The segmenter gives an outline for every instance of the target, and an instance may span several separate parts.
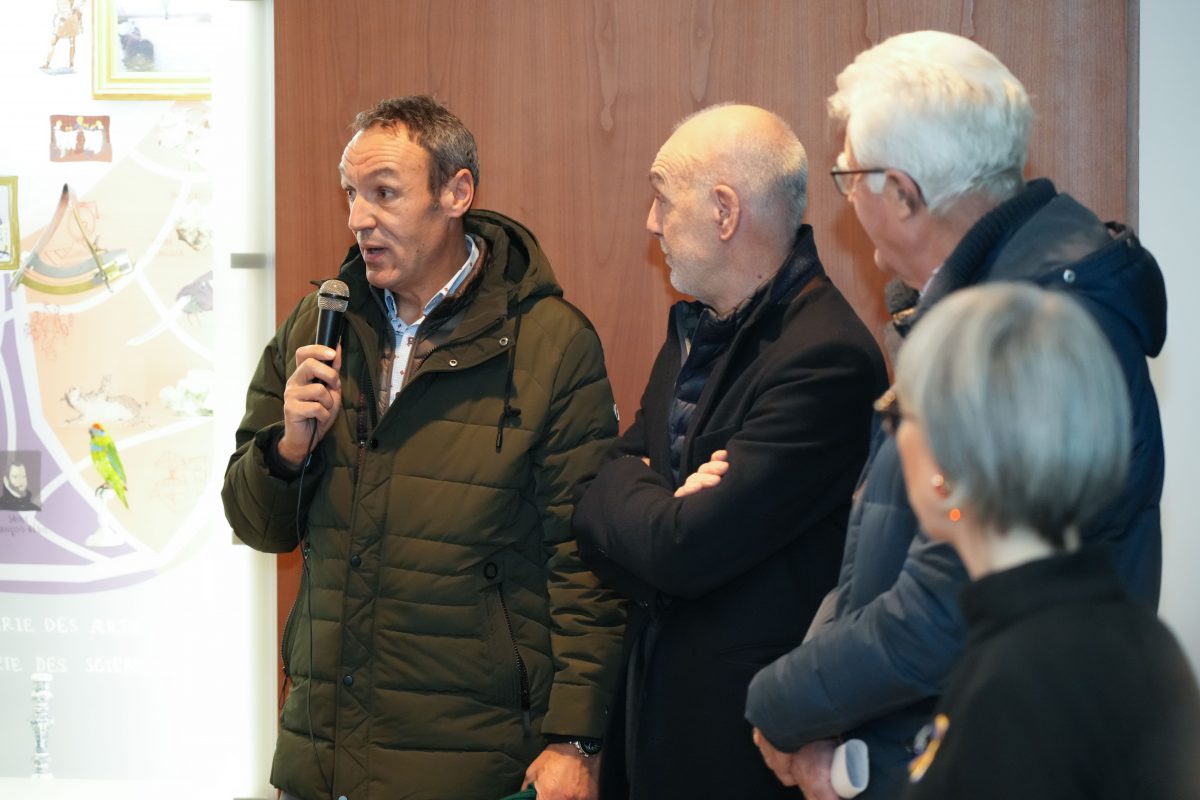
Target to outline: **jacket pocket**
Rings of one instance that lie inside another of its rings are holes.
[[[281,638],[280,652],[284,675],[288,678],[292,678],[291,665],[291,650],[296,626],[301,615],[301,603],[304,598],[308,587],[307,568],[302,568],[298,591],[286,618]]]
[[[776,641],[747,644],[723,648],[717,651],[718,658],[722,662],[731,666],[749,668],[756,671],[770,664],[780,657],[795,648],[798,642],[792,641],[780,642]]]
[[[500,687],[502,701],[510,707],[517,706],[521,713],[523,732],[526,737],[531,736],[531,695],[528,669],[518,647],[510,613],[503,592],[503,585],[497,581],[486,586],[483,591],[483,603],[485,622],[485,637],[490,662],[495,665],[498,677],[495,685]]]

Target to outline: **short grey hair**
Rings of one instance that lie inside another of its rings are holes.
[[[791,127],[781,116],[761,108],[779,127],[781,136],[775,139],[756,136],[740,137],[725,151],[703,163],[697,161],[687,166],[694,185],[720,183],[718,171],[738,176],[742,185],[742,199],[758,210],[780,209],[791,223],[792,229],[800,227],[807,207],[808,160],[806,151]],[[742,104],[733,102],[725,102],[712,105],[688,115],[679,121],[672,130],[677,130],[686,123],[716,110]]]
[[[958,291],[941,301],[920,321],[901,349],[896,368],[896,393],[902,408],[920,424],[951,489],[950,502],[967,508],[980,523],[1000,531],[1029,527],[1056,548],[1063,548],[1065,532],[1083,525],[1121,491],[1127,471],[1131,445],[1131,414],[1127,386],[1116,357],[1096,322],[1071,296],[1024,283],[998,283]]]
[[[857,162],[864,168],[894,168],[909,174],[920,187],[930,211],[938,214],[963,195],[980,192],[1000,203],[1017,193],[1024,185],[1023,175],[1033,114],[1024,85],[990,52],[967,38],[937,31],[921,31],[894,36],[857,56],[836,78],[837,91],[827,100],[831,118],[843,124]]]
[[[423,148],[430,155],[429,176],[429,188],[435,198],[443,186],[461,169],[469,169],[476,187],[480,180],[477,145],[473,135],[458,118],[434,98],[424,94],[380,100],[376,106],[358,113],[352,125],[353,130],[360,132],[377,126],[394,133],[399,128],[403,128],[412,142]]]

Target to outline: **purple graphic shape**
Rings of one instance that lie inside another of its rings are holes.
[[[33,412],[27,401],[17,344],[17,336],[26,335],[11,312],[12,288],[6,283],[0,294],[0,319],[4,320],[0,336],[0,366],[7,374],[12,393],[13,420],[0,415],[0,441],[6,442],[15,433],[13,450],[37,452],[41,457],[40,472],[41,486],[36,487],[43,508],[36,513],[36,520],[48,530],[99,557],[98,562],[134,552],[127,544],[102,548],[88,548],[85,542],[100,526],[97,510],[68,482],[61,483],[51,494],[43,490],[61,477],[62,471],[56,461],[52,459],[33,425]],[[0,564],[52,566],[83,569],[92,561],[51,542],[15,515],[27,532],[0,530]],[[0,580],[0,592],[77,593],[105,590],[151,578],[155,573],[148,570],[129,575],[107,575],[97,580],[64,581]],[[5,513],[0,513],[0,529],[9,527]]]

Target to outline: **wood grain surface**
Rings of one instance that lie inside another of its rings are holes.
[[[481,180],[475,205],[513,215],[537,233],[569,298],[592,319],[601,337],[624,426],[632,420],[653,358],[664,338],[667,308],[675,299],[658,246],[643,228],[650,201],[646,170],[678,119],[715,102],[736,101],[765,106],[789,121],[809,151],[811,177],[809,216],[827,271],[876,332],[884,319],[880,290],[885,280],[873,266],[872,248],[826,174],[841,147],[840,134],[827,120],[825,104],[838,72],[859,52],[895,33],[932,27],[970,36],[997,54],[1027,86],[1037,112],[1028,173],[1049,176],[1105,218],[1126,218],[1128,159],[1135,159],[1128,67],[1129,0],[336,0],[276,1],[276,286],[280,320],[311,287],[308,282],[332,275],[351,241],[336,169],[354,114],[384,97],[420,93],[436,95],[473,130],[481,149]],[[284,614],[295,592],[281,581]]]

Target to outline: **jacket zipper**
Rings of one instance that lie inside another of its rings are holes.
[[[526,739],[531,735],[531,695],[527,669],[518,649],[511,620],[501,585],[497,585],[497,592],[508,633],[519,675],[523,732]]]
[[[356,427],[357,443],[357,455],[353,478],[355,503],[357,507],[357,495],[359,487],[359,483],[365,461],[365,456],[368,439],[368,423],[365,416],[369,413],[373,413],[373,406],[369,407],[368,403],[375,404],[377,401],[371,392],[372,388],[368,379],[366,392],[360,392],[358,420]]]
[[[354,507],[357,508],[358,498],[359,482],[365,460],[365,454],[370,432],[376,425],[375,416],[377,412],[378,399],[373,386],[372,370],[377,369],[378,359],[374,359],[377,365],[373,368],[369,359],[364,358],[364,366],[361,379],[366,388],[360,389],[358,422],[356,426],[357,446],[357,456],[353,479],[353,487]],[[364,357],[368,355],[367,348],[360,345]],[[369,415],[370,422],[365,421],[364,415]]]
[[[281,639],[280,651],[282,667],[282,670],[285,680],[291,680],[287,653],[289,637],[285,635]],[[291,624],[294,613],[299,600],[299,593],[293,602],[285,620],[284,631],[290,633],[289,627]]]

